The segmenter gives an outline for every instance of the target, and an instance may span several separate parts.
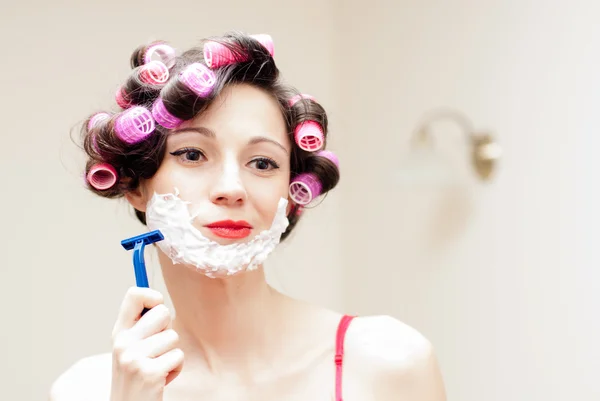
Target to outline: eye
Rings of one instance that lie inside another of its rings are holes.
[[[261,157],[253,160],[248,165],[252,166],[258,170],[264,171],[268,171],[276,169],[280,168],[279,167],[279,165],[272,159],[265,157]]]
[[[194,148],[184,148],[170,153],[171,155],[176,156],[184,163],[195,163],[200,161],[205,158],[205,157],[201,150]]]

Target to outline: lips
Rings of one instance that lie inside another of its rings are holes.
[[[212,231],[216,236],[229,239],[240,239],[249,236],[251,232],[253,227],[249,223],[245,221],[238,221],[227,220],[211,223],[204,226]]]

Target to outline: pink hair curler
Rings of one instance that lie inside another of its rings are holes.
[[[121,108],[125,109],[130,108],[131,104],[124,93],[122,87],[119,87],[116,92],[115,97],[117,103]]]
[[[339,158],[332,152],[327,150],[323,150],[316,153],[317,157],[318,156],[324,157],[328,159],[334,163],[338,169],[339,171]]]
[[[216,82],[216,77],[213,71],[212,71],[204,65],[200,63],[193,63],[184,69],[180,74],[179,80],[183,84],[198,96],[204,98],[210,94]]]
[[[159,44],[152,45],[147,49],[144,55],[144,64],[147,64],[154,60],[152,58],[158,56],[163,63],[169,68],[173,67],[175,60],[176,53],[174,49],[170,46],[166,44],[162,43],[157,43]]]
[[[238,62],[243,62],[248,60],[247,55],[235,54],[226,46],[220,43],[211,41],[205,43],[203,49],[205,61],[208,67],[213,69],[217,68]],[[271,36],[267,34],[249,35],[253,38],[261,43],[269,52],[272,58],[274,54],[274,45]]]
[[[87,175],[87,182],[93,187],[98,190],[105,190],[110,188],[114,186],[117,181],[117,173],[113,166],[109,164],[105,163],[101,163],[95,165],[91,167]]]
[[[307,205],[321,194],[322,189],[322,185],[317,176],[311,173],[303,173],[293,179],[289,186],[289,195],[294,202],[300,205]]]
[[[300,148],[306,151],[312,152],[320,150],[323,146],[324,142],[324,134],[320,125],[314,121],[305,121],[305,122],[298,124],[295,129],[295,141]]]
[[[120,116],[117,119],[115,123],[115,131],[118,137],[123,141],[129,144],[135,144],[140,142],[147,138],[155,129],[155,122],[150,111],[145,108],[140,106],[136,106],[126,111]]]
[[[173,129],[178,127],[184,121],[172,115],[166,108],[162,99],[159,97],[153,105],[152,110],[152,115],[156,122],[162,126],[169,129]]]
[[[259,42],[267,49],[271,56],[272,57],[274,57],[274,45],[273,40],[271,36],[267,34],[257,34],[253,35],[249,35],[253,38]]]
[[[167,67],[163,62],[154,60],[140,67],[139,73],[139,77],[142,82],[152,85],[160,85],[164,84],[168,81],[169,77],[169,71]]]
[[[105,112],[99,112],[95,114],[94,114],[90,119],[87,126],[88,131],[94,128],[97,124],[110,118],[109,114]]]
[[[291,107],[295,104],[302,99],[308,99],[316,102],[316,100],[313,96],[306,94],[298,94],[300,95],[296,95],[291,98],[290,98],[288,102],[290,107]]]

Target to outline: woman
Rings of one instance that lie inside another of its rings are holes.
[[[430,344],[417,331],[390,317],[351,317],[295,300],[276,291],[266,283],[262,263],[280,240],[287,237],[300,217],[303,205],[334,188],[339,178],[337,157],[326,150],[327,120],[325,111],[312,96],[302,95],[282,82],[274,60],[270,36],[230,33],[221,38],[213,38],[177,57],[170,46],[157,42],[138,48],[132,56],[133,74],[117,93],[118,112],[94,114],[83,127],[84,147],[89,156],[86,172],[90,189],[104,198],[124,196],[135,209],[137,217],[152,230],[160,230],[165,239],[157,242],[162,273],[177,316],[173,320],[159,292],[146,288],[131,288],[125,296],[112,333],[113,348],[110,354],[89,357],[77,362],[52,385],[51,400],[171,401],[196,400],[342,400],[369,400],[444,401],[443,383]]]

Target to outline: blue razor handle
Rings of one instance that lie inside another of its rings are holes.
[[[137,287],[149,288],[149,286],[145,264],[144,255],[145,246],[162,240],[165,238],[159,230],[153,231],[120,241],[124,249],[129,250],[133,249],[133,260],[136,283]],[[149,310],[145,307],[142,312],[142,316]]]

